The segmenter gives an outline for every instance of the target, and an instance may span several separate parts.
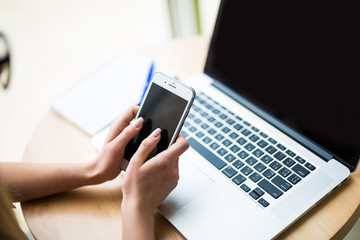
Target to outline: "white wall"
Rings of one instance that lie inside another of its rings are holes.
[[[51,100],[88,75],[126,48],[139,49],[145,49],[168,41],[172,38],[169,20],[168,9],[166,0],[104,0],[100,1],[90,0],[63,0],[59,1],[45,0],[0,0],[0,30],[6,34],[11,45],[11,67],[12,73],[10,86],[7,92],[0,88],[0,161],[20,161],[32,132],[49,108]]]

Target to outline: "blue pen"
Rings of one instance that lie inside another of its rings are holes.
[[[147,89],[152,77],[154,68],[154,62],[151,62],[151,66],[150,67],[149,72],[144,88],[141,99],[140,100],[138,104],[138,106],[140,105],[143,99]]]

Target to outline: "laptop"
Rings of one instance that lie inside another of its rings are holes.
[[[220,5],[203,73],[186,80],[198,93],[181,133],[187,138],[191,147],[179,160],[180,177],[179,184],[158,209],[187,239],[270,239],[277,236],[347,179],[357,166],[360,154],[360,124],[359,91],[356,87],[355,66],[352,55],[355,45],[354,28],[356,14],[347,13],[349,8],[329,4],[318,6],[312,3],[282,3],[278,6],[274,2],[249,4],[242,1],[223,0]]]

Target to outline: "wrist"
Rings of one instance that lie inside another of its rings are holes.
[[[136,204],[132,201],[127,200],[123,200],[121,208],[121,212],[123,229],[123,239],[155,239],[154,232],[154,215],[152,211],[147,211],[143,209]],[[135,234],[134,232],[134,226],[139,226]]]
[[[84,169],[84,175],[88,183],[87,185],[92,185],[99,184],[105,181],[101,179],[103,179],[102,173],[97,165],[97,160],[94,161],[89,163],[85,165]]]

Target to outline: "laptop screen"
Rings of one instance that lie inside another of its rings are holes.
[[[204,72],[228,87],[287,125],[293,128],[307,138],[315,142],[336,156],[344,160],[352,166],[356,166],[360,155],[360,91],[355,82],[360,81],[358,68],[358,43],[357,32],[358,26],[356,18],[355,7],[348,6],[342,3],[329,3],[318,5],[307,3],[282,2],[277,5],[273,2],[263,3],[257,3],[250,6],[243,1],[236,1],[226,0],[221,3],[211,43]]]

